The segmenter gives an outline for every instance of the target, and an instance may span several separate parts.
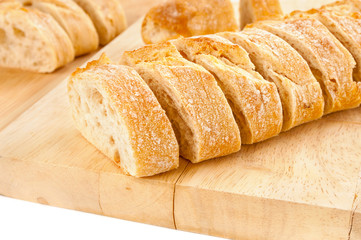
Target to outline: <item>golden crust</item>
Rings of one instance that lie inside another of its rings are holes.
[[[181,36],[187,37],[192,36],[210,34],[225,31],[234,31],[238,30],[235,16],[233,6],[230,0],[169,0],[150,9],[143,20],[142,29],[142,35],[144,42],[148,44],[153,43],[157,43],[168,40],[177,38]]]
[[[105,53],[102,53],[98,60],[95,60],[88,62],[85,68],[80,68],[82,67],[77,68],[71,75],[71,77],[75,77],[75,76],[95,67],[103,65],[110,64],[112,63],[110,59],[107,57]]]
[[[247,52],[237,44],[234,44],[228,40],[220,36],[214,35],[209,35],[187,38],[180,38],[171,42],[177,45],[176,43],[182,43],[187,44],[187,48],[195,55],[202,54],[207,54],[212,55],[225,61],[236,65],[239,67],[249,70],[253,70],[255,67],[251,61]]]
[[[201,65],[213,74],[216,78],[220,87],[225,94],[231,106],[241,132],[242,143],[249,144],[262,141],[274,136],[278,135],[282,128],[283,119],[281,102],[275,85],[263,79],[259,74],[254,71],[254,66],[251,62],[246,51],[238,45],[234,44],[223,38],[215,36],[202,36],[204,37],[185,38],[172,41],[177,47],[187,58],[196,63]]]
[[[343,5],[340,1],[338,6],[335,4],[331,6],[327,5],[322,7],[319,9],[312,9],[306,12],[296,11],[291,13],[287,18],[314,18],[318,20],[327,27],[330,32],[343,44],[352,55],[356,62],[356,67],[353,73],[354,80],[361,83],[361,14],[358,12],[354,12],[355,9],[350,5]]]
[[[179,163],[179,150],[175,135],[173,131],[170,123],[159,103],[150,89],[133,68],[125,66],[111,64],[109,60],[104,55],[100,59],[89,63],[84,69],[79,69],[72,74],[68,84],[68,92],[73,91],[74,85],[81,81],[87,81],[86,85],[94,85],[104,98],[103,102],[108,101],[115,113],[116,119],[108,119],[107,123],[112,124],[112,122],[120,121],[127,130],[127,141],[130,146],[117,146],[120,147],[127,147],[132,153],[133,159],[117,159],[106,148],[107,143],[97,141],[95,136],[103,134],[99,128],[97,132],[90,133],[89,126],[85,126],[77,119],[75,119],[80,130],[87,139],[120,166],[128,173],[134,176],[139,177],[149,176],[161,173],[178,167]],[[127,169],[124,161],[134,161],[135,169]],[[74,103],[71,101],[74,112],[76,107]],[[83,101],[89,101],[89,99],[83,99]]]
[[[167,93],[172,100],[177,112],[190,128],[192,132],[192,139],[189,139],[188,146],[192,146],[197,150],[191,153],[185,149],[185,144],[180,144],[180,149],[181,155],[195,163],[214,158],[230,154],[239,150],[241,142],[239,130],[226,99],[213,76],[199,65],[186,61],[179,53],[173,44],[168,42],[157,45],[146,46],[137,50],[129,52],[124,52],[121,62],[133,66],[147,82],[161,103],[159,89]]]
[[[283,131],[287,130],[303,123],[320,118],[323,114],[324,101],[323,101],[321,88],[312,74],[305,60],[288,44],[280,38],[263,30],[255,28],[248,28],[239,33],[228,33],[223,36],[235,43],[239,44],[249,52],[252,60],[256,66],[256,68],[267,80],[272,81],[276,84],[279,91],[282,103],[284,118]]]
[[[23,3],[25,7],[31,7],[37,9],[41,11],[49,14],[58,22],[67,33],[72,42],[74,47],[75,55],[78,56],[95,50],[98,48],[99,42],[98,35],[94,26],[88,15],[80,8],[77,4],[70,0],[16,0],[19,2]]]
[[[240,0],[240,25],[242,29],[248,24],[263,20],[277,20],[283,18],[283,12],[279,0]]]
[[[339,13],[356,12],[361,12],[361,1],[359,0],[341,0],[343,1],[338,1],[328,4],[324,5],[319,9],[324,10],[326,10],[331,11],[335,13]]]
[[[171,42],[164,42],[159,44],[147,45],[131,51],[127,51],[123,53],[122,58],[122,60],[126,60],[128,64],[137,64],[141,62],[163,61],[167,63],[167,58],[172,57],[181,59],[182,57],[180,54]]]
[[[316,19],[308,18],[299,18],[297,19],[288,19],[284,21],[269,21],[259,22],[258,27],[271,32],[281,37],[287,41],[305,58],[324,91],[325,103],[325,114],[333,112],[356,107],[360,105],[361,101],[361,86],[352,80],[353,69],[355,66],[355,61],[352,56],[347,50],[329,31],[325,26]]]

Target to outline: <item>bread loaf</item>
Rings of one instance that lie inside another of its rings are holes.
[[[257,21],[266,20],[271,20],[282,19],[283,17],[283,13],[279,0],[240,0],[240,26],[242,30],[246,25]]]
[[[214,75],[229,102],[241,133],[242,144],[250,144],[262,141],[271,137],[278,135],[282,128],[283,119],[281,102],[275,84],[265,80],[261,75],[254,71],[254,66],[251,62],[246,51],[238,45],[234,44],[223,38],[213,35],[207,36],[188,38],[181,38],[173,41],[178,50],[188,59],[202,66]]]
[[[16,2],[0,3],[0,66],[11,68],[18,68],[26,70],[46,73],[51,72],[60,67],[66,64],[74,59],[74,49],[71,41],[66,33],[56,21],[49,15],[34,9],[26,9]]]
[[[142,29],[142,38],[146,44],[157,43],[172,39],[175,39],[181,36],[185,37],[209,34],[225,31],[234,31],[238,30],[235,14],[231,0],[169,0],[150,9],[143,20]]]
[[[325,99],[325,114],[351,108],[358,107],[361,102],[361,85],[354,82],[352,76],[355,65],[355,61],[352,56],[342,44],[331,33],[322,23],[315,19],[307,18],[302,18],[298,19],[289,19],[282,21],[265,21],[257,23],[257,27],[264,29],[277,35],[285,40],[295,48],[303,57],[308,63],[314,75],[321,85]]]
[[[88,63],[87,67],[76,71],[71,76],[68,83],[68,93],[76,125],[85,138],[123,169],[125,173],[138,177],[150,176],[176,168],[179,164],[179,150],[175,135],[163,109],[147,85],[133,68],[113,64],[103,55],[99,60]]]
[[[94,24],[99,36],[99,41],[101,45],[105,45],[108,43],[121,33],[125,29],[127,25],[125,15],[122,7],[119,0],[74,0],[90,17]]]
[[[160,44],[147,46],[133,51],[125,52],[122,57],[121,63],[134,67],[151,88],[161,105],[165,109],[175,131],[180,147],[180,154],[185,158],[190,160],[194,163],[230,154],[239,150],[241,145],[240,133],[237,125],[233,117],[231,109],[225,97],[213,76],[200,66],[184,60],[172,43],[168,42]]]
[[[21,3],[25,6],[34,8],[46,13],[50,14],[60,25],[65,31],[68,35],[74,47],[75,55],[77,56],[85,54],[93,51],[98,48],[99,42],[98,35],[94,26],[90,18],[76,3],[71,0],[16,0]]]
[[[251,60],[255,64],[256,68],[264,78],[276,84],[279,92],[282,103],[284,117],[283,128],[283,132],[303,123],[320,118],[323,114],[324,102],[320,85],[314,77],[306,61],[288,44],[280,38],[264,30],[253,28],[248,28],[238,33],[224,33],[220,35],[235,43],[240,44],[250,55]]]

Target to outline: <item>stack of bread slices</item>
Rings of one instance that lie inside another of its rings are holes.
[[[250,25],[240,32],[226,32],[213,35],[177,39],[154,45],[148,45],[137,50],[125,52],[118,64],[112,62],[104,56],[73,73],[69,80],[68,91],[76,125],[85,137],[101,151],[115,162],[128,174],[138,177],[149,176],[177,168],[179,164],[179,155],[194,163],[231,154],[240,150],[241,144],[251,144],[263,141],[304,123],[321,118],[324,114],[357,107],[361,104],[360,58],[361,44],[361,22],[360,13],[355,1],[345,1],[325,6],[320,9],[302,13],[296,12],[281,20],[263,21]]]
[[[0,0],[0,67],[18,68],[31,71],[40,72],[52,72],[56,69],[70,62],[76,57],[93,51],[97,49],[99,45],[104,45],[108,43],[126,28],[126,22],[123,10],[118,0],[4,0]]]

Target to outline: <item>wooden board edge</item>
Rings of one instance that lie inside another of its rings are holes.
[[[349,221],[350,211],[284,201],[272,199],[263,199],[255,197],[192,187],[188,186],[177,185],[175,195],[175,207],[174,212],[176,225],[178,230],[204,234],[219,237],[234,239],[257,239],[272,240],[305,239],[309,240],[314,239],[346,239],[349,231]]]
[[[40,162],[35,162],[25,161],[13,158],[4,157],[0,157],[0,194],[9,197],[47,205],[93,213],[101,214],[101,210],[99,206],[98,197],[98,172],[87,173],[80,169],[67,169],[68,171],[61,167],[54,165],[45,164]],[[79,179],[87,177],[87,181],[79,182]],[[80,199],[84,197],[85,200]]]
[[[156,180],[138,179],[116,173],[91,171],[75,167],[58,166],[41,162],[26,161],[13,158],[4,157],[0,156],[0,195],[41,204],[101,215],[174,229],[173,206],[174,188],[175,184]],[[144,184],[149,185],[144,188]]]

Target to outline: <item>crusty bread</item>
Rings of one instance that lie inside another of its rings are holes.
[[[339,13],[352,12],[361,12],[361,0],[340,0],[342,1],[338,1],[327,4],[322,6],[320,9]]]
[[[68,93],[75,123],[85,138],[123,169],[125,173],[138,177],[150,176],[177,168],[179,164],[179,150],[176,138],[167,116],[154,95],[147,85],[141,78],[134,69],[126,66],[111,64],[109,60],[103,55],[99,60],[88,63],[87,67],[76,71],[72,74],[68,82]]]
[[[223,38],[214,35],[206,36],[187,38],[181,38],[172,41],[179,51],[188,59],[202,66],[214,75],[229,102],[241,133],[242,144],[250,144],[262,141],[271,137],[278,135],[282,128],[283,119],[281,102],[275,84],[265,80],[261,75],[254,71],[254,65],[252,64],[246,51],[239,46]]]
[[[99,44],[98,35],[94,26],[90,18],[76,3],[71,0],[16,0],[22,3],[26,7],[30,7],[35,8],[43,12],[50,14],[60,25],[64,29],[68,35],[73,44],[75,53],[76,57],[77,56],[88,53],[97,49]]]
[[[172,39],[175,39],[181,36],[187,37],[192,36],[210,34],[225,31],[234,31],[238,30],[234,9],[230,0],[169,0],[150,9],[143,20],[142,29],[142,35],[144,42],[148,44],[153,43],[157,43]]]
[[[339,7],[335,4],[331,7],[327,5],[319,9],[312,9],[308,11],[304,12],[300,11],[295,11],[290,14],[287,18],[308,18],[306,17],[314,18],[318,20],[327,27],[330,32],[341,42],[352,55],[356,62],[356,67],[353,72],[353,76],[355,81],[361,81],[361,33],[360,35],[361,27],[361,14],[353,11],[356,9],[349,5],[344,5],[339,1]]]
[[[257,21],[264,20],[277,20],[283,18],[283,12],[279,0],[240,0],[240,26],[242,30],[246,25]]]
[[[14,2],[0,3],[0,67],[18,68],[31,71],[42,72],[51,72],[60,67],[66,64],[74,59],[74,50],[71,42],[67,34],[55,20],[50,16],[35,9],[28,9],[22,8],[20,3]]]
[[[358,107],[361,102],[361,83],[354,82],[352,76],[355,65],[355,61],[352,56],[347,50],[327,28],[322,23],[315,19],[309,18],[300,18],[296,19],[288,19],[284,21],[265,21],[257,23],[257,27],[264,29],[277,35],[285,40],[295,48],[303,57],[308,63],[314,75],[321,85],[325,99],[325,114],[351,108]]]
[[[108,43],[121,33],[125,29],[127,25],[125,15],[122,7],[119,0],[74,0],[90,17],[94,24],[99,36],[99,41],[101,45],[105,45]]]
[[[259,71],[264,78],[276,84],[281,98],[284,117],[283,132],[291,128],[306,122],[320,118],[323,114],[324,102],[320,85],[314,77],[306,61],[288,44],[280,38],[264,30],[253,28],[247,28],[239,33],[224,33],[220,35],[235,43],[239,44],[248,51],[257,71]]]
[[[173,44],[169,42],[159,44],[146,46],[137,50],[125,52],[120,62],[127,65],[133,66],[148,84],[162,106],[166,111],[168,116],[171,121],[180,146],[180,154],[194,163],[230,154],[239,150],[241,145],[240,133],[237,124],[233,118],[232,111],[225,97],[213,76],[202,67],[186,60],[182,57]]]

